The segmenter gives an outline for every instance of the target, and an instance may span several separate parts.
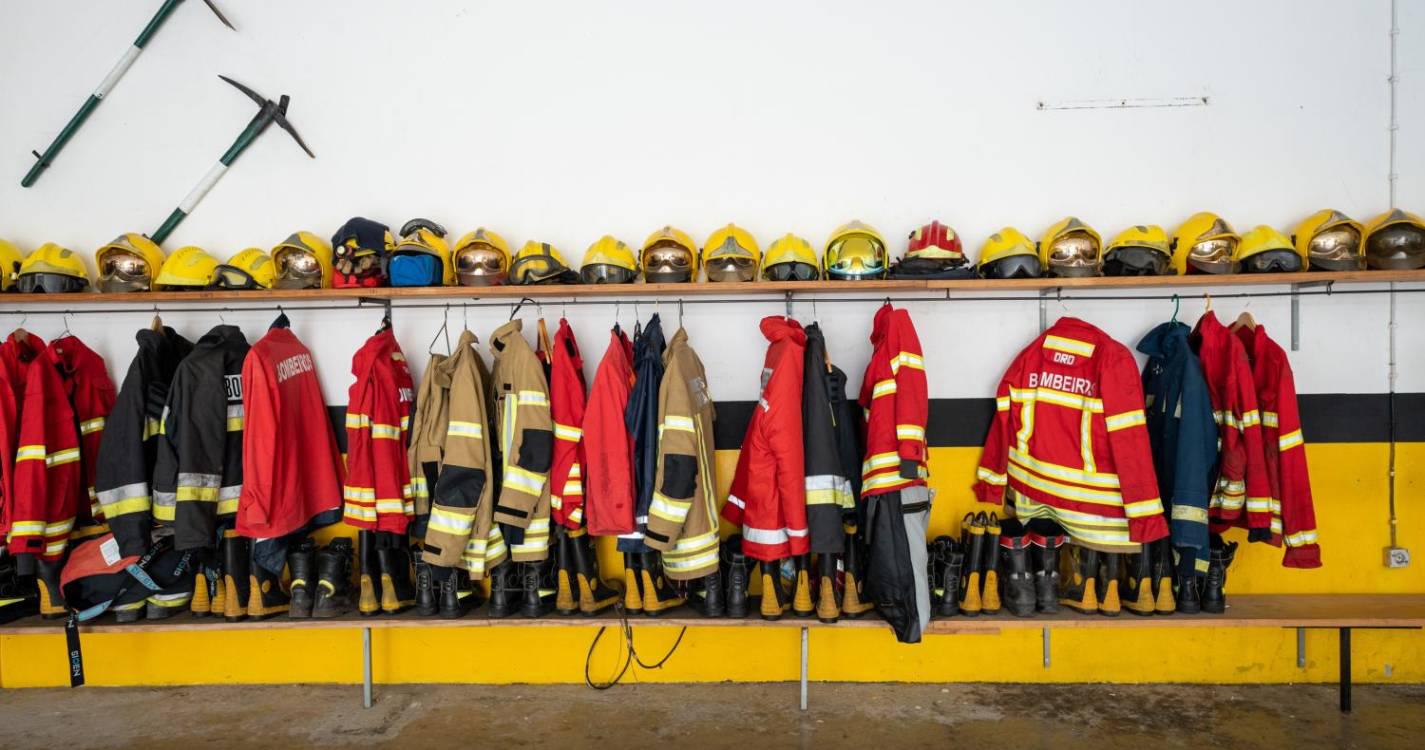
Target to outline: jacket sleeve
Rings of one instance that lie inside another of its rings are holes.
[[[553,419],[554,442],[551,466],[560,474],[551,478],[551,513],[555,521],[572,530],[582,527],[584,492],[583,432],[584,412],[582,388],[573,370],[574,364],[563,350],[564,340],[556,336],[553,369],[555,382],[551,383],[551,411]]]
[[[378,530],[400,534],[404,534],[415,509],[406,454],[409,415],[400,399],[398,383],[392,373],[383,368],[377,372],[381,377],[374,378],[368,396],[370,408],[370,462],[375,493],[375,506]]]
[[[999,504],[1003,501],[1007,482],[1008,444],[1009,437],[1012,433],[1010,416],[1011,408],[1011,375],[1019,365],[1017,360],[1000,382],[996,392],[994,413],[976,472],[976,481],[973,486],[973,491],[980,502]]]
[[[1190,356],[1183,372],[1177,445],[1172,493],[1170,527],[1174,546],[1181,548],[1204,548],[1208,543],[1208,507],[1211,490],[1213,462],[1216,456],[1217,430],[1209,394],[1199,362]]]
[[[472,373],[458,369],[451,384],[444,462],[434,489],[431,512],[426,531],[423,556],[428,563],[455,568],[460,562],[473,531],[477,508],[490,503],[494,491],[489,479],[491,454],[485,432],[484,398]],[[477,552],[483,557],[486,551],[482,546]],[[477,546],[484,545],[486,540],[475,540]]]
[[[896,340],[899,348],[890,366],[896,383],[895,396],[895,412],[898,453],[902,461],[901,477],[909,479],[919,478],[917,474],[909,474],[908,462],[915,462],[915,473],[927,459],[925,430],[928,418],[928,388],[921,347],[918,337],[907,311],[897,310]]]
[[[11,507],[9,546],[13,554],[33,555],[48,560],[58,560],[63,553],[75,520],[71,503],[66,503],[78,484],[80,464],[78,435],[71,421],[51,418],[55,415],[47,408],[22,409],[19,445],[15,458],[15,495]],[[65,397],[50,383],[54,379],[32,374],[26,388],[25,401],[33,405],[50,404]],[[41,360],[34,367],[49,366]]]
[[[1305,446],[1302,433],[1293,376],[1289,365],[1283,357],[1277,389],[1278,399],[1278,411],[1276,421],[1279,427],[1276,446],[1271,447],[1279,451],[1280,492],[1279,507],[1274,504],[1273,510],[1280,513],[1280,519],[1273,519],[1274,526],[1280,521],[1286,551],[1283,563],[1284,567],[1307,568],[1321,567],[1321,562]],[[1271,420],[1264,414],[1264,421]]]
[[[751,454],[755,447],[751,444],[752,432],[749,428],[741,445],[727,501],[722,506],[720,514],[724,520],[740,529],[743,524],[746,511],[746,501],[751,495],[749,484]]]
[[[228,433],[228,406],[220,388],[194,394],[194,387],[202,387],[201,378],[188,378],[183,396],[183,408],[172,415],[177,427],[177,436],[173,443],[177,459],[177,469],[175,489],[175,546],[179,549],[194,549],[212,546],[215,541],[220,496],[223,485]]]
[[[156,452],[152,483],[152,510],[155,521],[170,524],[175,521],[178,464],[177,441],[181,431],[175,415],[182,409],[183,393],[187,376],[181,371],[176,374],[161,410],[157,426]]]
[[[243,450],[243,483],[239,504],[237,531],[245,536],[251,536],[245,526],[249,523],[267,524],[271,520],[276,484],[274,469],[276,463],[275,442],[272,438],[277,428],[276,406],[274,401],[275,387],[266,364],[259,355],[250,353],[244,362],[241,374],[244,415]]]
[[[650,505],[645,537],[649,547],[662,551],[669,551],[679,539],[688,516],[700,493],[698,454],[699,439],[693,402],[683,372],[675,366],[665,373],[660,386],[659,410],[664,416],[658,427],[654,492]]]
[[[359,529],[372,530],[377,529],[376,487],[372,461],[372,445],[371,418],[373,379],[369,373],[365,373],[350,387],[345,424],[347,439],[347,453],[346,460],[347,474],[343,490],[344,523]]]
[[[766,399],[770,407],[765,421],[769,428],[769,440],[775,467],[778,492],[791,554],[800,555],[810,551],[806,512],[805,452],[802,415],[801,389],[804,372],[804,350],[798,350],[794,353],[789,349],[768,383]]]
[[[83,404],[84,412],[79,425],[80,433],[79,437],[83,470],[82,480],[89,508],[89,516],[97,521],[103,521],[107,519],[97,496],[96,483],[100,445],[116,400],[116,393],[108,376],[104,374],[100,382],[85,383],[88,392],[76,400],[76,405]]]
[[[1148,436],[1141,383],[1132,355],[1120,344],[1108,348],[1100,380],[1107,437],[1118,473],[1124,514],[1128,522],[1130,539],[1135,542],[1146,543],[1165,537],[1168,533]]]
[[[1240,409],[1236,414],[1237,426],[1241,434],[1244,453],[1244,482],[1247,525],[1250,530],[1270,530],[1273,513],[1273,505],[1270,482],[1265,461],[1265,450],[1259,405],[1250,364],[1244,351],[1239,348],[1234,351],[1233,367],[1239,372],[1236,379]]]
[[[151,489],[145,445],[153,438],[146,430],[147,379],[137,357],[132,364],[99,441],[95,481],[95,488],[97,500],[124,556],[141,555],[148,551],[152,522]]]
[[[506,424],[501,427],[512,431],[509,437],[510,452],[503,457],[504,469],[499,497],[494,509],[496,521],[527,529],[547,484],[552,461],[554,435],[547,384],[537,362],[532,359],[529,367],[516,373],[513,392],[503,394]]]

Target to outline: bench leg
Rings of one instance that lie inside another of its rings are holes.
[[[1050,628],[1046,626],[1042,628],[1042,664],[1044,669],[1049,669],[1051,665],[1050,634]]]
[[[1338,628],[1339,640],[1339,692],[1340,712],[1349,714],[1352,710],[1351,653],[1351,628],[1347,627]]]
[[[371,631],[370,627],[363,627],[363,707],[368,709],[372,707],[372,658]]]
[[[808,628],[804,626],[800,628],[800,710],[804,712],[808,709]]]

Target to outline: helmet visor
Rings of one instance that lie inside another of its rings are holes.
[[[485,245],[473,244],[457,253],[454,260],[457,276],[462,285],[473,286],[487,286],[503,284],[507,280],[508,272],[505,256],[497,250]]]
[[[100,263],[97,286],[101,292],[118,293],[149,290],[152,272],[147,261],[141,256],[134,253],[116,251],[105,254]]]
[[[22,293],[47,293],[51,294],[81,292],[87,285],[87,280],[63,274],[47,273],[29,273],[19,277],[16,282],[16,289]]]
[[[1129,246],[1112,249],[1105,255],[1103,269],[1106,276],[1155,276],[1172,274],[1170,257],[1155,249]]]
[[[1237,245],[1237,239],[1233,237],[1219,237],[1200,242],[1192,246],[1188,255],[1188,262],[1194,268],[1205,273],[1233,273],[1234,265],[1231,259]]]
[[[854,235],[835,240],[827,249],[826,258],[835,259],[827,264],[828,276],[832,278],[858,278],[883,276],[886,270],[886,252],[884,244],[872,237],[861,235]]]
[[[678,244],[669,242],[660,242],[644,252],[645,277],[652,283],[680,283],[692,280],[693,256],[686,248]]]
[[[715,282],[744,282],[751,281],[755,278],[756,270],[756,260],[750,256],[742,257],[724,255],[709,260],[706,266],[706,272],[709,280]]]
[[[1049,264],[1052,270],[1067,268],[1083,268],[1092,269],[1097,267],[1099,262],[1099,244],[1093,237],[1084,232],[1076,231],[1065,234],[1050,243]]]
[[[1425,230],[1409,224],[1396,224],[1371,233],[1366,243],[1366,252],[1369,265],[1374,268],[1391,269],[1413,269],[1425,266]]]
[[[981,277],[993,279],[1028,278],[1038,278],[1043,271],[1038,257],[1031,255],[1021,254],[1009,256],[979,266]]]
[[[297,250],[287,250],[276,254],[275,260],[277,275],[274,287],[282,289],[322,288],[322,269],[316,256],[309,252]]]
[[[583,284],[623,284],[632,282],[636,277],[636,271],[611,264],[587,264],[580,270],[580,278]]]
[[[1294,251],[1286,250],[1272,250],[1252,255],[1242,261],[1241,272],[1246,273],[1270,273],[1297,272],[1302,270],[1301,256]]]
[[[805,263],[793,261],[789,262],[779,263],[769,266],[763,270],[763,275],[766,280],[777,282],[800,281],[811,281],[819,279],[820,273],[818,267]]]
[[[1312,266],[1328,270],[1358,270],[1363,267],[1364,260],[1360,253],[1361,249],[1361,234],[1352,226],[1339,226],[1320,233],[1311,238],[1308,244],[1309,259]]]

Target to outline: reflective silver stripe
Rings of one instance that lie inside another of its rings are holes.
[[[176,492],[167,492],[155,491],[152,496],[155,507],[163,507],[172,509],[176,507]]]
[[[219,500],[234,500],[240,497],[242,489],[242,484],[232,486],[225,486],[221,487],[218,496]]]
[[[216,488],[221,486],[222,478],[220,474],[192,473],[179,473],[177,476],[177,485],[183,487]]]
[[[101,504],[108,505],[126,499],[144,497],[149,497],[149,487],[147,483],[139,482],[118,487],[97,493],[97,498]]]

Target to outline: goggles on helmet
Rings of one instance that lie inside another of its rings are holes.
[[[1099,266],[1099,244],[1091,235],[1081,231],[1075,231],[1064,234],[1051,242],[1048,260],[1051,273],[1060,276],[1088,276],[1096,274]]]
[[[1396,224],[1370,233],[1366,246],[1367,259],[1372,268],[1391,269],[1415,269],[1425,266],[1425,230],[1406,224]]]
[[[800,281],[810,281],[819,280],[820,272],[816,266],[801,262],[792,261],[774,264],[767,267],[763,270],[763,275],[766,280],[777,282]]]
[[[979,269],[982,277],[993,279],[1030,278],[1038,278],[1042,272],[1042,267],[1038,257],[1032,255],[1020,254],[1009,256],[982,264]]]
[[[104,254],[100,263],[97,286],[100,292],[111,293],[142,291],[150,288],[153,271],[144,257],[136,253],[115,250]]]
[[[277,278],[274,284],[275,288],[288,289],[322,288],[322,269],[316,256],[309,252],[293,249],[277,253],[275,259]]]
[[[752,252],[738,244],[733,236],[729,235],[720,246],[707,252],[705,266],[708,279],[714,282],[743,282],[752,281],[756,275],[758,260]]]
[[[227,290],[250,290],[262,288],[252,276],[241,269],[230,265],[223,264],[216,267],[213,288]]]
[[[1171,274],[1171,258],[1158,250],[1146,247],[1126,246],[1112,249],[1105,256],[1103,266],[1104,274],[1110,276],[1155,276]]]
[[[473,244],[458,252],[455,257],[455,269],[460,284],[468,286],[489,286],[503,284],[508,278],[505,255],[493,247],[481,244]]]
[[[1241,262],[1241,273],[1264,273],[1297,272],[1302,271],[1301,256],[1292,250],[1272,250],[1252,255]]]
[[[1311,265],[1328,270],[1358,270],[1362,267],[1363,259],[1360,255],[1361,235],[1353,226],[1337,226],[1314,236],[1308,243],[1308,252]]]
[[[50,273],[31,273],[18,276],[15,287],[20,293],[70,293],[83,291],[87,285],[87,280],[64,274]]]
[[[872,237],[861,235],[852,235],[836,240],[827,248],[826,257],[836,259],[827,265],[828,277],[835,279],[858,279],[884,276],[886,269],[886,253],[884,244]]]
[[[637,271],[612,264],[593,263],[584,265],[580,271],[580,278],[583,284],[620,284],[629,283],[635,280],[637,276]]]
[[[643,257],[645,278],[651,283],[679,283],[691,281],[694,258],[690,252],[680,244],[670,241],[660,241],[643,252]]]

